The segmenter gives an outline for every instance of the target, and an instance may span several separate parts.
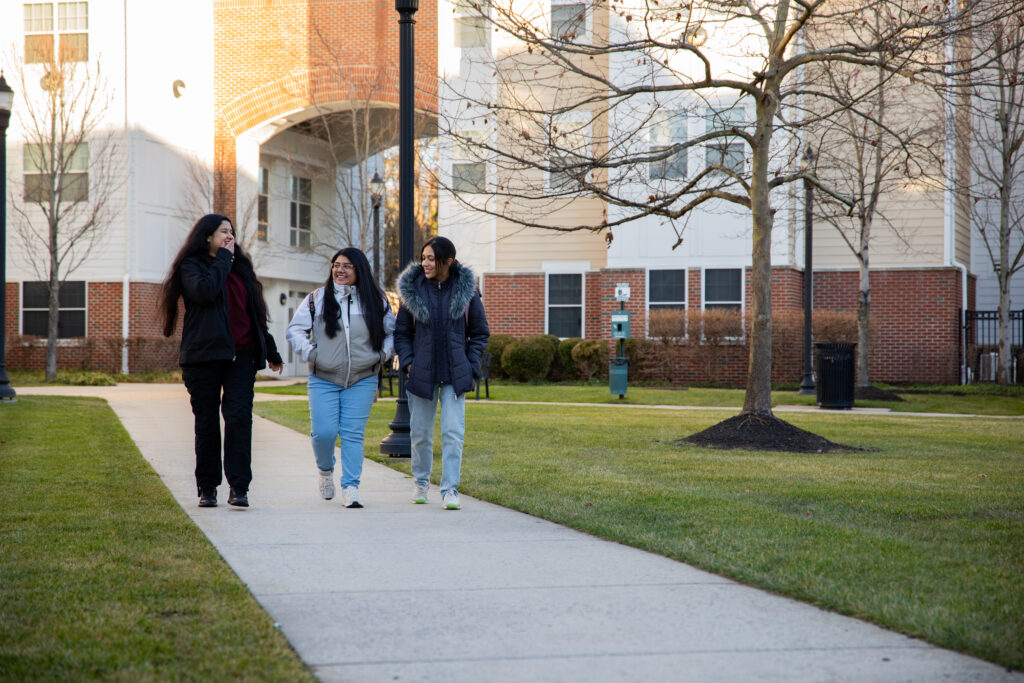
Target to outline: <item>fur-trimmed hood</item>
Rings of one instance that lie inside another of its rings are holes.
[[[397,285],[402,304],[411,312],[415,319],[429,325],[429,307],[424,300],[419,287],[427,282],[421,264],[412,263],[398,276]],[[476,291],[476,278],[472,270],[467,266],[457,262],[453,266],[449,277],[453,279],[453,289],[450,305],[450,317],[457,320],[465,314]]]

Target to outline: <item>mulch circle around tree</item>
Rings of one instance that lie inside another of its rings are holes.
[[[894,392],[869,385],[865,387],[855,387],[855,400],[872,400],[896,402],[903,402],[904,400],[899,395]]]
[[[834,443],[818,435],[799,428],[773,416],[762,416],[747,414],[740,414],[712,426],[705,430],[679,440],[688,444],[723,449],[737,449],[802,453],[820,453],[864,450],[859,448]]]

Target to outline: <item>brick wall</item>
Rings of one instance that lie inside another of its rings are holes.
[[[958,358],[958,310],[963,306],[960,290],[960,272],[956,269],[935,269],[890,271],[872,271],[871,276],[871,358],[870,375],[872,380],[890,382],[932,382],[955,383],[959,381]],[[857,271],[814,273],[814,309],[856,310],[859,278]]]
[[[954,268],[908,271],[876,271],[872,273],[871,379],[888,382],[957,382],[959,376],[957,315],[960,305],[960,272]],[[522,337],[544,333],[544,274],[484,274],[484,278],[486,295],[485,302],[492,333]],[[631,334],[635,338],[646,337],[646,279],[643,269],[615,270],[609,269],[585,274],[586,338],[611,340],[610,313],[618,308],[613,289],[617,281],[630,283]],[[814,273],[814,310],[856,311],[858,276],[856,270]],[[803,310],[803,272],[789,268],[777,268],[773,270],[772,293],[775,312]],[[721,384],[741,385],[745,384],[749,350],[745,343],[721,347],[712,373]],[[708,382],[707,358],[683,349],[676,349],[663,379],[676,383]],[[802,375],[802,349],[799,344],[784,342],[773,347],[773,381],[798,381]],[[700,269],[689,269],[689,306],[701,305]],[[749,274],[746,279],[748,308],[750,304]]]
[[[487,273],[482,276],[483,299],[491,334],[507,334],[519,338],[544,333],[545,325],[545,282],[543,273],[501,274]]]
[[[122,302],[123,284],[119,282],[88,282],[87,287],[87,336],[83,338],[60,340],[57,352],[58,369],[88,369],[119,373],[122,366],[123,335],[122,330]],[[128,350],[130,372],[176,369],[181,322],[179,317],[178,335],[169,339],[162,336],[157,307],[158,283],[131,283],[129,291],[130,301]],[[45,338],[19,338],[20,287],[18,282],[8,282],[6,290],[7,303],[6,320],[7,343],[6,364],[12,368],[43,370],[45,366]]]

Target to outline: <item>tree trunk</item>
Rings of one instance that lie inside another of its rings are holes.
[[[56,270],[52,268],[50,276],[48,304],[48,325],[45,367],[45,379],[49,381],[55,378],[57,371],[57,348],[59,313],[59,295],[60,283]]]
[[[1009,192],[1004,189],[1009,186],[1005,181],[1011,176],[1004,156],[1003,189],[1000,194],[999,266],[997,277],[999,288],[999,303],[998,316],[999,320],[998,347],[998,362],[996,380],[999,385],[1009,385],[1012,380],[1012,371],[1010,307],[1010,294],[1009,289],[1011,273],[1009,259],[1010,234],[1009,223]]]
[[[777,107],[770,103],[773,99],[765,96],[758,104],[755,139],[752,145],[752,165],[750,187],[750,194],[753,225],[752,238],[752,263],[750,279],[752,328],[749,332],[750,344],[747,385],[742,413],[763,416],[772,416],[771,403],[771,336],[772,332],[771,319],[772,310],[771,289],[771,237],[773,221],[768,184],[768,161],[770,152],[772,120]]]
[[[868,245],[864,243],[859,259],[860,281],[858,295],[857,321],[858,325],[857,370],[857,387],[870,387],[869,355],[870,305],[870,293],[871,295]]]

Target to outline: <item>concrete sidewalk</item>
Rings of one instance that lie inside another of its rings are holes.
[[[410,505],[411,482],[406,476],[367,460],[361,490],[366,509],[352,510],[319,499],[308,437],[259,418],[254,419],[254,477],[248,510],[226,507],[227,485],[220,488],[221,508],[198,509],[194,480],[193,430],[187,395],[180,385],[128,385],[113,387],[18,388],[18,394],[92,395],[107,399],[138,446],[182,506],[271,615],[301,657],[323,681],[685,681],[1024,681],[1023,675],[868,624],[732,582],[662,557],[609,542],[465,496],[461,512],[443,511],[435,486],[428,506]]]

